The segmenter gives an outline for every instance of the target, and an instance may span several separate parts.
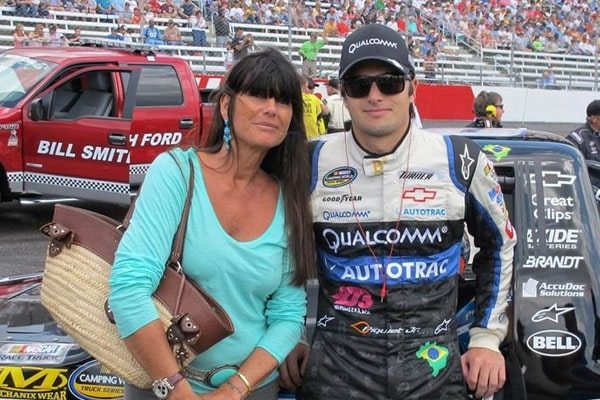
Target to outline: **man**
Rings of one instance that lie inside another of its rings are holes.
[[[308,76],[304,76],[303,79],[302,95],[304,108],[304,116],[303,114],[306,135],[308,140],[312,140],[326,133],[324,123],[321,126],[320,119],[329,113],[329,109],[313,92],[317,84]]]
[[[298,51],[302,57],[303,63],[302,72],[303,74],[312,78],[318,75],[318,71],[316,62],[319,50],[327,43],[326,37],[318,38],[317,34],[313,32],[310,36],[309,40],[304,42],[301,47]]]
[[[328,95],[326,104],[330,111],[329,116],[328,128],[327,129],[328,133],[344,132],[344,123],[350,120],[350,115],[339,92],[339,80],[336,78],[331,78],[328,83],[327,90]]]
[[[234,36],[229,43],[229,47],[233,50],[233,62],[237,62],[239,60],[244,56],[248,54],[254,45],[253,36],[250,34],[245,35],[242,27],[237,27]]]
[[[161,32],[155,25],[155,21],[152,19],[148,21],[148,26],[144,28],[143,33],[144,43],[151,45],[163,45],[164,43]]]
[[[501,123],[504,112],[503,98],[498,92],[491,92],[481,91],[474,100],[474,112],[476,116],[474,121],[470,123],[467,127],[482,128],[502,128],[502,123]]]
[[[402,36],[383,25],[371,24],[358,29],[348,37],[343,46],[339,74],[343,97],[352,119],[352,131],[329,135],[322,141],[313,142],[312,206],[318,253],[319,299],[316,328],[301,391],[305,400],[324,399],[333,400],[468,399],[465,382],[478,398],[491,395],[505,383],[505,363],[499,347],[507,332],[508,320],[505,311],[511,282],[514,239],[515,235],[491,164],[475,143],[463,137],[447,137],[427,132],[412,126],[415,72]],[[455,320],[460,251],[465,221],[481,249],[472,262],[478,286],[474,324],[470,332],[469,350],[461,357],[458,346]],[[287,387],[298,383],[306,347],[299,344],[281,368],[282,381]]]
[[[586,109],[586,123],[573,131],[566,136],[566,139],[573,143],[581,152],[585,159],[600,162],[600,100],[594,100],[589,103]],[[592,184],[598,189],[600,189],[600,176],[591,175]],[[600,190],[595,194],[600,201]]]

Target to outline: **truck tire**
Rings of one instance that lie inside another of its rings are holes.
[[[8,178],[5,170],[2,164],[0,164],[0,203],[10,201],[12,200],[12,196],[10,188],[8,182]]]

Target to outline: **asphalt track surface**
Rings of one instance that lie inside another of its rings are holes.
[[[23,205],[16,202],[0,204],[0,278],[9,276],[43,271],[47,241],[38,230],[41,225],[51,221],[54,203],[38,203]],[[121,220],[127,209],[109,204],[73,201],[68,203],[108,215],[113,218]],[[531,123],[526,126],[530,129],[545,131],[563,135],[571,131],[578,124],[561,124]],[[464,126],[466,122],[448,121],[440,121],[432,122],[424,121],[424,127],[459,127]],[[522,127],[520,123],[506,123],[505,127]]]

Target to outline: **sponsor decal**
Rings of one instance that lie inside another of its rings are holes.
[[[0,398],[5,399],[39,399],[66,400],[67,368],[15,367],[17,366],[0,366]]]
[[[355,180],[358,174],[357,170],[355,168],[347,166],[342,167],[338,167],[326,173],[322,180],[324,186],[331,188],[336,188],[344,186],[350,183]]]
[[[488,192],[488,196],[493,204],[496,204],[500,206],[504,206],[504,200],[503,195],[501,191],[501,186],[497,183],[494,188],[489,191]]]
[[[406,328],[398,327],[394,328],[390,327],[386,328],[379,328],[371,326],[367,321],[359,321],[355,323],[350,325],[353,329],[362,335],[373,334],[373,335],[388,334],[413,334],[417,333],[422,329],[419,327],[410,327]]]
[[[555,302],[553,305],[547,308],[542,309],[538,311],[532,316],[531,320],[534,322],[541,322],[547,320],[558,324],[558,317],[566,313],[575,309],[575,307],[559,307]]]
[[[436,180],[436,175],[434,172],[422,171],[412,171],[408,170],[410,171],[401,171],[399,174],[399,179],[401,180],[405,180],[409,181],[414,180],[420,180],[425,181]]]
[[[544,218],[547,220],[553,221],[557,223],[563,220],[571,220],[574,213],[570,211],[558,210],[554,207],[574,207],[574,199],[571,197],[562,198],[564,197],[544,197],[543,203],[544,207]],[[533,194],[531,198],[532,205],[538,207],[537,194]],[[536,208],[533,212],[534,217],[538,219],[538,209]]]
[[[411,200],[415,202],[425,202],[433,199],[437,196],[437,191],[425,189],[424,187],[417,187],[413,188],[404,190],[402,198]]]
[[[512,149],[509,147],[499,145],[491,144],[487,144],[489,145],[485,145],[482,149],[483,151],[490,154],[494,156],[496,162],[497,161],[501,161],[501,160],[509,155]]]
[[[497,181],[497,176],[494,168],[492,162],[488,160],[483,170],[484,174],[484,176],[494,181]]]
[[[37,146],[37,154],[69,158],[80,158],[86,160],[120,163],[130,163],[130,149],[103,146],[85,145],[80,148],[74,143],[56,141],[40,140]],[[130,147],[161,146],[170,146],[177,145],[182,139],[182,132],[162,132],[160,133],[129,134],[129,139]]]
[[[573,269],[577,269],[580,262],[585,258],[582,256],[534,256],[530,255],[527,259],[522,268],[530,268]]]
[[[19,123],[11,123],[7,124],[0,124],[0,130],[8,130],[10,131],[19,129],[20,125]]]
[[[470,157],[470,156],[467,144],[466,146],[465,144],[463,154],[460,154],[461,164],[461,174],[464,180],[468,180],[470,173],[470,169],[471,165],[476,161],[474,159]]]
[[[448,327],[452,319],[444,319],[434,330],[434,334],[437,335],[441,333],[442,332],[446,332],[448,331]]]
[[[357,218],[364,219],[369,217],[371,212],[370,210],[359,210],[357,211],[353,210],[335,211],[323,211],[322,216],[324,221],[337,220],[344,219],[348,219],[350,218],[355,219]]]
[[[582,344],[581,339],[573,333],[560,330],[543,330],[535,333],[529,336],[526,343],[528,348],[539,355],[551,357],[563,357],[575,353],[581,348]]]
[[[410,217],[421,216],[445,217],[447,214],[447,210],[443,208],[405,208],[401,210],[403,216],[412,216]]]
[[[18,139],[17,132],[16,130],[12,130],[10,133],[10,135],[7,144],[8,147],[14,147],[18,146],[19,141]]]
[[[567,249],[575,250],[577,247],[580,231],[576,229],[556,229],[553,228],[545,230],[545,240],[547,248],[554,250]],[[528,246],[529,249],[533,249],[540,245],[540,241],[539,234],[537,229],[528,229],[526,237]]]
[[[329,322],[335,319],[335,317],[326,315],[324,315],[324,316],[320,318],[317,324],[317,326],[319,326],[326,327]]]
[[[355,195],[343,194],[345,195],[333,196],[325,196],[322,198],[322,202],[342,203],[349,202],[358,202],[362,201],[363,197],[363,196],[359,195]]]
[[[564,174],[559,171],[549,171],[547,170],[542,172],[543,187],[553,187],[572,186],[577,176],[573,175]],[[530,174],[531,184],[536,184],[535,174]]]
[[[427,342],[420,347],[416,353],[416,357],[426,361],[432,369],[432,376],[436,377],[442,369],[446,367],[449,351],[447,347],[440,345],[435,341],[431,342]]]
[[[331,250],[336,254],[342,247],[350,247],[382,245],[401,244],[406,243],[433,244],[442,242],[442,234],[446,234],[449,229],[445,226],[434,228],[418,228],[408,227],[397,229],[382,229],[374,231],[368,230],[351,232],[345,231],[337,231],[332,228],[327,228],[322,231],[322,235],[327,246]]]
[[[113,374],[95,360],[92,360],[80,366],[73,372],[69,378],[68,386],[71,393],[77,398],[81,400],[96,400],[121,399],[124,395],[124,386],[125,382],[119,377]]]
[[[70,344],[41,344],[5,344],[0,349],[0,363],[48,365],[48,364],[55,365],[62,363],[72,345]]]
[[[552,283],[541,282],[535,279],[530,277],[527,281],[522,283],[522,297],[526,298],[549,297],[584,297],[584,294],[586,286],[585,284],[578,284],[570,282]]]
[[[358,314],[370,314],[369,310],[373,303],[372,296],[366,289],[352,286],[341,286],[332,297],[334,301],[333,309]]]
[[[515,233],[514,228],[511,223],[510,220],[507,219],[505,225],[504,230],[506,234],[510,239],[514,239],[514,237]]]
[[[356,42],[349,45],[348,50],[349,53],[352,54],[361,47],[366,46],[371,46],[373,45],[391,47],[389,48],[397,49],[398,43],[393,41],[383,40],[379,38],[369,38],[371,39],[361,40]]]
[[[331,279],[352,284],[379,284],[383,279],[385,273],[387,285],[393,285],[427,283],[446,279],[455,276],[458,272],[459,264],[460,244],[456,244],[445,251],[431,256],[386,256],[381,259],[375,259],[371,256],[364,256],[352,258],[335,257],[325,252],[320,251],[321,264],[325,272]],[[380,264],[383,260],[384,265]]]
[[[587,144],[589,145],[590,155],[594,155],[598,154],[598,147],[594,141],[592,140]]]

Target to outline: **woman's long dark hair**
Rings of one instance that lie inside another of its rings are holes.
[[[230,117],[235,113],[234,100],[236,95],[243,94],[264,98],[274,98],[278,101],[291,104],[293,113],[288,133],[282,143],[268,151],[261,166],[264,171],[277,177],[281,181],[285,211],[285,218],[288,235],[288,251],[295,267],[292,284],[303,285],[308,278],[313,276],[315,258],[309,192],[310,177],[307,144],[303,119],[303,105],[301,89],[301,79],[293,66],[278,50],[268,49],[263,51],[246,55],[233,66],[221,87],[211,95],[211,99],[215,106],[211,128],[205,141],[206,147],[200,151],[216,152],[223,144],[224,121],[220,111],[220,101],[223,96],[231,96],[228,112]],[[234,127],[230,124],[233,140],[237,140]]]

